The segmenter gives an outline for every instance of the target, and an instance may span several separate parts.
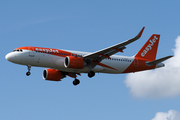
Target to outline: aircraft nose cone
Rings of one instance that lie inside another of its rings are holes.
[[[14,56],[10,53],[8,53],[5,57],[8,61],[12,61],[13,57]]]

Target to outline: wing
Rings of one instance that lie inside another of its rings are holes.
[[[143,32],[145,27],[143,27],[137,36],[133,38],[118,44],[112,46],[101,50],[97,51],[96,52],[85,55],[83,57],[86,61],[88,63],[88,67],[93,68],[97,65],[97,63],[101,62],[102,60],[106,58],[110,58],[110,56],[117,53],[118,52],[123,52],[123,49],[127,48],[125,46],[135,41],[140,38]]]

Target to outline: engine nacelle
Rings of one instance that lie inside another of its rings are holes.
[[[82,69],[86,64],[86,63],[83,58],[71,56],[68,56],[65,58],[64,65],[66,68],[69,68]]]
[[[62,78],[64,78],[64,76],[59,70],[53,69],[45,69],[43,72],[43,79],[53,81],[61,81]]]

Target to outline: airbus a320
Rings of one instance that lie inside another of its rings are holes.
[[[77,79],[77,75],[81,75],[81,73],[87,73],[89,78],[95,76],[95,73],[103,73],[116,74],[136,72],[141,71],[153,69],[165,66],[162,62],[174,56],[167,56],[156,60],[156,55],[159,42],[160,36],[159,34],[153,34],[147,41],[141,49],[135,55],[130,57],[125,56],[113,55],[119,52],[123,52],[127,45],[139,39],[141,36],[145,27],[143,27],[139,34],[133,38],[128,40],[112,46],[92,53],[68,50],[55,49],[51,48],[35,47],[30,46],[26,47],[21,47],[14,49],[14,51],[7,54],[5,57],[10,62],[22,65],[26,65],[29,71],[25,74],[28,76],[31,74],[30,69],[31,71],[31,66],[42,67],[48,68],[43,71],[43,77],[45,80],[56,81],[60,81],[67,76],[74,78],[73,85],[78,85],[81,81]]]

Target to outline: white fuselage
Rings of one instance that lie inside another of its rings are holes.
[[[24,65],[29,65],[39,67],[51,68],[60,70],[61,71],[70,72],[83,73],[87,73],[91,70],[89,68],[85,66],[83,69],[79,69],[67,68],[64,66],[65,57],[58,56],[54,54],[49,54],[42,52],[33,51],[29,50],[24,50],[20,51],[13,51],[6,55],[6,59],[14,63]],[[105,73],[109,73],[114,74],[121,73],[127,69],[134,60],[134,57],[130,57],[113,55],[112,54],[111,59],[106,58],[100,62],[104,65],[98,65],[92,69],[94,72]],[[71,53],[80,55],[81,56],[88,54],[90,53],[86,52],[82,52],[76,51],[66,50],[67,52],[71,52]],[[137,65],[136,63],[133,65]]]

